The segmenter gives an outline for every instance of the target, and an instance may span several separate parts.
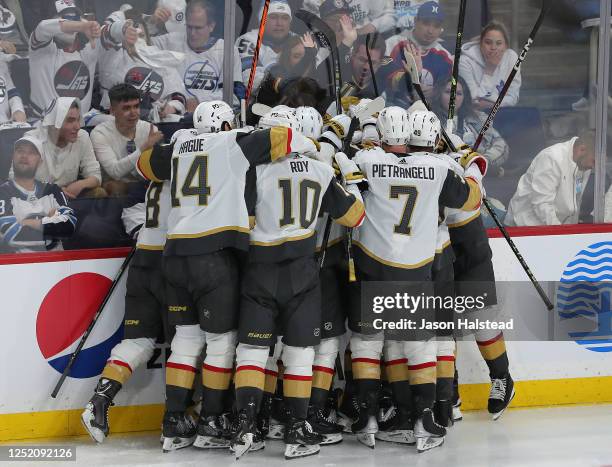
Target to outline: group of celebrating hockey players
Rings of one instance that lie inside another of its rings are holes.
[[[393,106],[377,109],[369,99],[362,99],[344,113],[324,119],[313,107],[275,106],[260,118],[257,128],[237,128],[232,107],[221,101],[202,102],[194,112],[193,129],[178,130],[168,145],[158,145],[140,155],[137,169],[150,182],[146,197],[146,224],[141,228],[127,279],[124,340],[113,349],[93,395],[81,416],[85,427],[98,443],[109,434],[108,412],[114,398],[135,370],[152,357],[156,340],[163,334],[171,349],[166,365],[166,402],[161,441],[164,452],[188,446],[231,449],[236,458],[264,447],[265,439],[284,439],[286,459],[316,454],[322,445],[340,443],[343,432],[354,433],[360,442],[373,448],[376,439],[412,445],[420,452],[442,445],[448,428],[461,417],[456,382],[453,330],[414,338],[375,329],[366,317],[361,291],[369,282],[430,283],[435,295],[486,295],[489,310],[497,307],[491,253],[479,213],[488,161],[451,135],[458,152],[451,152],[442,139],[440,120],[418,101],[408,110]],[[492,379],[488,409],[496,420],[515,396],[502,334],[497,331],[477,331],[475,337]],[[453,320],[453,312],[436,311],[436,320]],[[334,388],[334,377],[344,380],[344,391]],[[202,384],[194,383],[199,369]],[[350,357],[344,365],[338,355]],[[328,216],[334,224],[326,229]]]

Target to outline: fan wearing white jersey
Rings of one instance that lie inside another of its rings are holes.
[[[97,22],[82,20],[80,11],[71,0],[59,0],[55,2],[58,14],[56,18],[41,21],[32,32],[29,43],[29,51],[32,106],[37,115],[42,116],[45,110],[52,100],[57,97],[79,97],[84,114],[90,109],[94,79],[94,75],[100,52],[124,40],[124,31],[121,24],[107,25],[101,28]]]
[[[265,74],[266,69],[278,61],[278,56],[283,45],[287,38],[293,34],[290,30],[292,15],[291,9],[285,0],[272,0],[269,5],[266,25],[263,40],[259,52],[259,59],[257,65],[253,89],[258,89]],[[258,35],[258,29],[254,29],[238,37],[235,44],[240,55],[242,70],[242,80],[245,85],[248,84],[250,72],[253,61]],[[257,17],[261,19],[261,9]]]
[[[288,158],[269,164],[258,166],[256,170],[257,202],[255,208],[256,222],[251,234],[249,260],[243,277],[235,385],[240,427],[233,444],[237,457],[250,449],[256,433],[254,416],[262,401],[265,377],[264,372],[270,346],[274,344],[276,334],[282,335],[283,348],[281,357],[284,364],[283,394],[288,417],[285,427],[286,458],[301,457],[318,452],[322,438],[307,421],[309,401],[313,374],[314,348],[320,341],[321,311],[321,297],[318,267],[314,257],[316,242],[315,225],[320,210],[325,210],[341,224],[350,227],[358,226],[366,214],[356,186],[344,188],[335,178],[333,169],[327,164],[306,157],[305,153],[293,153]],[[337,154],[336,158],[345,176],[355,174],[359,170],[342,154]],[[274,109],[259,122],[265,125],[280,118],[282,110]],[[284,110],[288,115],[295,122],[290,110]]]
[[[453,172],[445,162],[431,157],[426,153],[406,154],[406,143],[410,135],[410,124],[406,111],[398,107],[388,107],[380,113],[377,122],[382,144],[381,148],[360,151],[354,159],[368,180],[368,190],[364,198],[368,216],[355,235],[355,257],[359,281],[403,281],[426,282],[431,280],[431,268],[435,254],[439,205],[472,210],[480,204],[481,194],[478,182],[471,178],[464,179]],[[349,326],[353,332],[351,343],[354,377],[357,385],[360,408],[359,418],[353,425],[352,430],[362,435],[359,439],[373,447],[376,427],[376,394],[380,376],[380,358],[383,348],[383,332],[377,331],[360,313],[360,301],[356,300],[349,317]],[[418,449],[422,451],[440,444],[429,443],[431,437],[443,438],[445,430],[434,423],[432,410],[435,397],[435,342],[418,340],[404,343],[404,354],[409,360],[408,374],[415,401],[415,433]],[[464,166],[476,164],[486,167],[484,159],[475,156],[462,161]],[[429,123],[439,132],[439,122],[434,114]]]
[[[152,38],[152,42],[163,50],[170,50],[182,53],[184,57],[179,65],[178,70],[188,94],[187,111],[193,111],[198,103],[221,99],[224,85],[223,73],[224,51],[224,39],[220,38],[214,34],[216,26],[216,7],[212,0],[193,0],[187,4],[185,29]],[[241,75],[242,71],[239,52],[236,47],[234,54],[233,72],[234,80],[233,87],[236,98],[242,100],[245,96],[245,90]]]
[[[177,346],[167,365],[166,411],[163,428],[164,450],[188,445],[193,441],[195,430],[185,412],[190,397],[189,390],[195,374],[195,364],[203,344],[201,330],[207,333],[209,355],[213,339],[219,348],[218,363],[209,367],[209,380],[218,387],[227,383],[231,373],[238,315],[238,266],[234,250],[249,250],[249,220],[244,198],[246,173],[250,166],[274,161],[293,152],[307,152],[316,150],[314,142],[284,127],[245,133],[229,131],[212,134],[202,134],[173,145],[156,147],[151,151],[144,152],[139,159],[138,168],[145,178],[156,181],[171,180],[171,209],[168,222],[168,236],[164,251],[165,259],[164,274],[174,293],[167,296],[169,325],[190,330],[187,340],[195,345]],[[205,405],[209,411],[215,411],[213,399],[218,401],[217,394]],[[219,118],[226,115],[226,108],[214,103],[220,113]],[[218,127],[224,128],[229,122],[226,116]],[[198,125],[200,118],[196,111],[194,124]]]

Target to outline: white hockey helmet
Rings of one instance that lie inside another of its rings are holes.
[[[411,128],[407,113],[403,108],[396,106],[390,106],[382,110],[379,114],[376,125],[380,138],[380,142],[390,145],[406,145],[411,135]]]
[[[227,122],[231,126],[233,126],[235,116],[231,107],[223,101],[217,100],[212,101],[203,102],[198,105],[193,114],[193,124],[195,129],[200,133],[216,133],[222,131],[223,127],[223,123]]]
[[[170,140],[170,144],[174,144],[178,141],[180,141],[194,137],[198,136],[198,131],[194,128],[190,129],[180,129],[175,132],[172,136]]]
[[[435,147],[441,132],[441,125],[437,116],[432,112],[428,111],[416,110],[410,114],[409,120],[410,120],[411,131],[409,143],[411,146],[426,147]]]
[[[300,125],[295,114],[295,109],[282,105],[280,105],[273,108],[265,115],[261,117],[258,124],[258,128],[263,129],[267,129],[273,127],[283,127],[290,128],[295,131],[300,131]]]
[[[296,118],[300,126],[300,131],[304,136],[315,139],[319,138],[321,134],[323,125],[323,120],[320,113],[315,108],[306,106],[302,106],[295,109]]]

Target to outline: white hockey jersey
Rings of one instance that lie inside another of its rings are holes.
[[[9,71],[8,64],[4,61],[0,60],[0,123],[11,121],[13,113],[19,110],[25,112],[20,95],[13,82]]]
[[[369,190],[363,197],[368,215],[363,224],[354,234],[355,255],[358,267],[374,277],[413,280],[428,280],[437,245],[439,205],[471,210],[479,205],[481,193],[477,183],[470,180],[466,181],[450,169],[448,164],[425,153],[419,153],[404,156],[386,152],[379,148],[358,151],[355,160],[368,180]]]
[[[223,99],[223,91],[224,81],[223,74],[224,52],[224,40],[212,37],[205,51],[199,52],[193,51],[188,45],[185,33],[176,32],[154,37],[151,41],[162,50],[171,50],[183,53],[185,57],[177,70],[181,78],[188,97],[194,98],[201,102]],[[242,82],[242,71],[240,57],[237,48],[234,53],[233,75],[233,81]],[[233,82],[227,85],[233,86]],[[240,94],[239,98],[245,97]]]
[[[305,137],[286,128],[273,128],[249,133],[241,133],[237,131],[198,135],[185,140],[178,140],[175,145],[159,146],[142,154],[138,163],[139,172],[146,178],[153,181],[171,180],[171,209],[168,220],[168,235],[164,254],[182,256],[199,255],[230,247],[247,250],[249,242],[249,221],[247,207],[244,199],[246,174],[249,167],[272,161],[298,150],[315,150],[314,144]]]
[[[372,24],[380,34],[391,30],[395,25],[394,4],[394,0],[346,0],[350,10],[350,14],[355,24],[356,28],[362,28],[368,24]]]
[[[256,224],[251,233],[250,248],[250,257],[252,261],[265,262],[276,262],[311,255],[315,252],[317,218],[321,209],[328,212],[340,224],[352,227],[359,223],[364,213],[363,202],[348,192],[335,180],[333,169],[325,163],[292,153],[289,157],[274,163],[257,166],[257,201],[255,210]]]
[[[61,19],[51,19],[41,21],[32,33],[30,38],[29,51],[31,90],[31,102],[36,113],[41,116],[54,97],[75,97],[80,99],[83,113],[90,111],[94,77],[96,66],[100,52],[111,46],[111,42],[120,43],[122,39],[122,23],[106,25],[103,29],[101,38],[95,42],[95,49],[89,41],[80,51],[68,52],[58,47],[53,38],[61,33],[60,25]]]

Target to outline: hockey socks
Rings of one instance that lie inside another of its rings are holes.
[[[489,369],[490,376],[492,379],[502,377],[508,373],[509,369],[509,365],[503,333],[500,333],[492,337],[485,335],[487,334],[476,333],[476,339],[479,350]]]
[[[452,411],[454,391],[455,359],[455,343],[452,338],[438,337],[437,346],[436,385],[436,401],[434,409],[434,413],[437,423],[445,427],[451,426],[453,421]]]

